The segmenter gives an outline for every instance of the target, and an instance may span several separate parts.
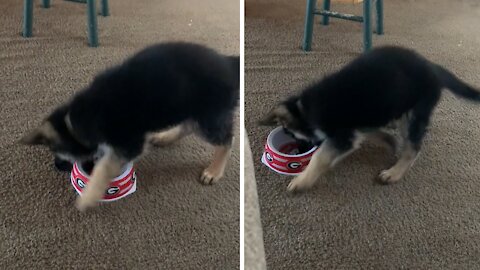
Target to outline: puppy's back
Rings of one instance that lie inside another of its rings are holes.
[[[226,57],[204,46],[188,43],[166,43],[152,46],[141,51],[120,65],[112,68],[98,75],[90,86],[75,97],[71,105],[71,113],[72,121],[84,123],[86,129],[106,130],[110,132],[117,132],[130,129],[133,133],[137,132],[142,133],[176,124],[187,119],[215,113],[224,113],[232,111],[238,102],[239,65],[239,57]]]

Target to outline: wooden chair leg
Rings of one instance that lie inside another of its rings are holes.
[[[105,17],[110,15],[109,10],[109,5],[108,0],[102,0],[102,2],[101,15]]]
[[[98,38],[97,22],[96,7],[96,1],[94,0],[87,0],[87,14],[88,34],[88,40],[89,46],[93,47],[97,47],[99,45]]]
[[[303,43],[302,47],[304,51],[310,51],[311,49],[312,36],[313,32],[314,17],[314,13],[316,6],[316,0],[307,0],[307,5],[306,10],[305,21],[304,34]]]
[[[328,11],[330,10],[330,2],[332,1],[328,0],[324,0],[323,3],[323,10]],[[328,25],[329,23],[329,16],[323,16],[322,20],[322,24],[324,25]]]
[[[371,0],[364,0],[364,4],[363,11],[364,15],[363,17],[364,45],[364,52],[366,52],[370,50],[372,46],[372,38],[371,17]]]
[[[42,4],[43,8],[50,8],[50,0],[42,0]]]
[[[32,36],[33,22],[33,0],[24,0],[24,4],[23,33],[22,32],[23,37],[30,37]]]
[[[383,0],[376,0],[376,34],[381,35],[385,34],[384,33],[383,20]]]

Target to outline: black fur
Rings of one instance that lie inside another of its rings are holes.
[[[128,160],[132,160],[142,153],[147,133],[164,130],[188,120],[197,124],[199,132],[209,142],[215,145],[225,145],[231,143],[233,114],[239,99],[239,56],[223,56],[203,46],[189,43],[167,43],[153,46],[145,49],[123,63],[98,75],[87,89],[82,90],[67,104],[54,111],[47,119],[59,133],[61,141],[50,147],[56,152],[73,156],[77,159],[90,159],[102,143],[112,147],[116,154]],[[65,118],[69,114],[71,130],[66,125]]]
[[[60,171],[66,172],[70,172],[72,170],[73,166],[73,164],[69,161],[64,160],[58,157],[55,157],[54,164],[55,168]]]
[[[339,150],[349,150],[352,146],[352,141],[355,131],[378,129],[403,116],[408,113],[408,138],[418,151],[430,120],[430,116],[440,97],[442,88],[448,88],[455,94],[471,100],[480,101],[480,93],[444,68],[427,60],[413,51],[397,47],[382,47],[374,50],[361,56],[337,72],[332,74],[315,84],[302,91],[300,95],[292,97],[282,103],[289,113],[289,120],[283,123],[293,133],[301,134],[315,142],[319,140],[313,132],[318,129],[334,142]]]

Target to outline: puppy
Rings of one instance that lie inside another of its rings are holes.
[[[66,162],[93,160],[95,156],[100,157],[96,163],[89,183],[76,203],[78,209],[83,210],[96,204],[102,198],[111,179],[119,175],[123,166],[130,161],[137,159],[149,143],[160,146],[171,143],[191,133],[196,133],[215,147],[213,161],[201,174],[201,182],[208,184],[214,183],[222,177],[230,152],[233,135],[233,114],[238,104],[239,94],[240,61],[238,56],[223,56],[204,46],[188,43],[167,43],[153,46],[145,49],[120,65],[111,68],[97,76],[87,88],[79,92],[70,101],[54,110],[43,122],[40,126],[21,139],[22,143],[30,145],[46,145],[55,153],[57,166],[67,170]]]
[[[480,101],[480,93],[470,86],[442,67],[429,61],[411,50],[397,47],[383,47],[364,54],[337,72],[328,76],[319,82],[307,88],[297,96],[293,96],[278,105],[259,122],[263,125],[281,125],[297,139],[309,141],[320,146],[313,156],[307,168],[288,185],[288,191],[308,189],[328,170],[359,147],[364,140],[372,139],[395,149],[397,144],[396,139],[382,128],[396,122],[402,138],[402,147],[397,163],[390,168],[381,172],[378,178],[384,183],[392,183],[401,179],[412,165],[417,157],[433,111],[439,100],[442,88],[447,88],[457,95],[470,100]]]

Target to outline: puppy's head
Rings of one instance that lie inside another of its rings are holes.
[[[297,97],[293,97],[279,104],[274,108],[266,115],[259,122],[260,125],[269,126],[282,126],[286,132],[298,140],[301,140],[309,142],[313,140],[314,135],[312,130],[309,124],[303,111],[303,108],[299,98]]]
[[[95,153],[96,149],[87,145],[76,138],[72,131],[68,116],[68,106],[64,106],[57,109],[44,120],[41,125],[30,132],[21,139],[20,143],[27,145],[41,145],[46,146],[54,153],[56,157],[66,161],[72,162],[76,160],[81,160],[90,159]]]

